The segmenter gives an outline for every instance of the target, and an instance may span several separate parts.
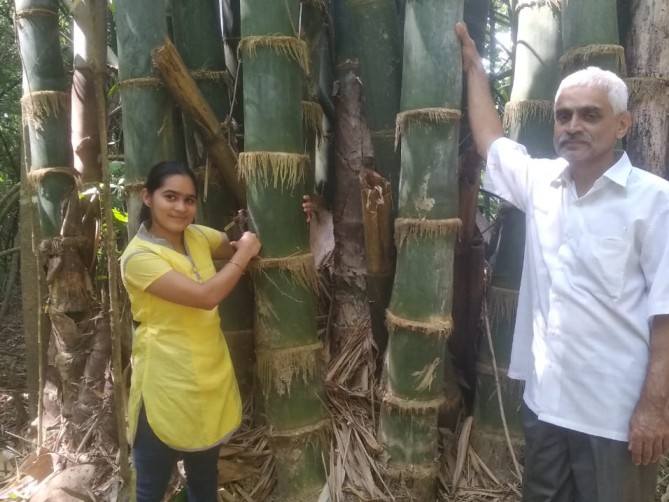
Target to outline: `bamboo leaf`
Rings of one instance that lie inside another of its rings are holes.
[[[115,208],[112,208],[112,212],[115,219],[123,223],[127,223],[128,221],[128,217],[127,213],[121,211]]]

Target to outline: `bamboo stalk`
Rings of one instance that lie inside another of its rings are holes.
[[[19,256],[18,252],[14,252],[10,265],[8,277],[2,302],[0,305],[0,319],[4,319],[5,316],[9,307],[9,302],[14,285],[15,285],[19,267]],[[18,247],[14,248],[14,250],[18,251]]]
[[[509,430],[506,419],[506,414],[502,397],[502,391],[500,383],[500,377],[497,366],[496,358],[494,350],[494,346],[491,334],[486,300],[484,298],[482,312],[484,321],[485,331],[488,347],[491,353],[495,380],[497,391],[497,396],[499,409],[509,453],[513,461],[514,468],[518,479],[522,479],[521,470],[515,455],[514,446],[511,440]]]
[[[239,207],[246,207],[246,198],[245,189],[236,171],[237,157],[230,143],[230,132],[227,124],[221,124],[211,108],[204,98],[195,81],[172,43],[167,39],[164,44],[153,51],[152,55],[154,64],[165,85],[186,115],[192,119],[203,139],[211,159],[220,172],[226,183],[233,193]]]
[[[669,113],[669,52],[666,33],[666,27],[669,22],[669,10],[660,3],[650,0],[635,0],[630,3],[631,24],[627,40],[627,54],[631,78],[626,80],[630,93],[629,108],[633,116],[632,125],[627,137],[627,151],[633,164],[662,177],[669,178],[669,123],[666,118]]]
[[[107,111],[106,94],[104,88],[104,61],[95,59],[92,64],[97,114],[97,122],[99,129],[102,181],[103,186],[101,200],[104,211],[103,215],[105,225],[108,231],[104,232],[104,243],[107,265],[109,296],[109,311],[103,315],[109,315],[112,340],[112,350],[111,367],[113,382],[116,425],[118,437],[118,460],[121,477],[123,484],[120,488],[119,498],[123,500],[127,498],[134,502],[135,496],[131,480],[132,475],[129,462],[129,449],[126,432],[126,412],[124,395],[122,354],[122,328],[120,318],[120,311],[121,307],[118,294],[119,276],[119,268],[114,231],[114,218],[112,208],[111,180],[109,168],[107,139],[108,135],[107,124]],[[99,11],[96,7],[96,3],[104,0],[92,0],[90,8],[93,12],[93,18]],[[99,37],[93,37],[99,43]],[[100,23],[93,23],[96,27]]]
[[[7,255],[12,255],[10,254],[18,253],[20,250],[20,246],[17,246],[15,247],[0,251],[0,257]]]
[[[151,57],[151,51],[162,44],[168,34],[166,4],[165,0],[144,0],[140,2],[128,0],[117,0],[115,17],[118,43],[118,54],[119,88],[123,105],[123,136],[125,163],[125,190],[127,197],[128,233],[131,238],[140,226],[139,215],[142,205],[140,194],[147,174],[154,165],[164,160],[183,160],[185,154],[176,107],[160,79],[156,78]]]
[[[460,408],[461,399],[446,342],[452,331],[453,270],[454,246],[462,224],[458,217],[458,194],[457,171],[459,125],[462,82],[458,42],[452,30],[443,29],[462,18],[463,1],[422,0],[406,3],[401,111],[397,118],[398,138],[401,142],[401,166],[398,215],[395,225],[397,264],[391,299],[387,314],[389,340],[384,369],[384,393],[379,424],[379,436],[389,457],[387,470],[393,495],[405,494],[415,500],[433,500],[436,492],[439,413],[443,412],[444,426],[453,427]]]
[[[350,14],[352,30],[352,35],[357,43],[360,76],[364,88],[366,117],[370,130],[374,151],[375,165],[380,174],[390,182],[393,200],[398,200],[400,161],[399,151],[395,146],[395,117],[399,111],[402,76],[402,51],[399,18],[394,0],[346,0],[345,4]]]
[[[309,245],[307,229],[300,206],[304,185],[304,174],[310,163],[304,152],[304,138],[302,128],[302,93],[308,57],[304,41],[298,39],[300,5],[297,0],[241,0],[242,38],[238,49],[244,64],[245,153],[240,159],[241,172],[245,175],[251,225],[257,232],[263,244],[262,256],[252,270],[256,302],[256,346],[270,442],[276,459],[277,483],[275,498],[293,502],[316,500],[325,483],[326,448],[329,430],[320,362],[321,348],[317,337],[313,286],[316,277],[313,256],[308,251]]]
[[[616,0],[590,0],[586,2],[565,1],[562,5],[562,21],[561,28],[564,53],[559,62],[564,75],[588,66],[598,66],[624,76],[626,71],[624,48],[619,45],[619,37]]]
[[[6,204],[14,204],[11,199],[11,197],[20,191],[20,183],[17,184],[8,189],[0,200],[0,210],[2,210]]]
[[[0,222],[4,222],[9,215],[12,211],[18,211],[17,201],[18,201],[20,195],[20,191],[14,191],[7,199],[7,204],[0,208]]]
[[[478,322],[471,324],[470,318],[480,319],[480,301],[476,301],[479,286],[483,277],[483,268],[475,256],[477,249],[474,240],[476,236],[476,216],[479,190],[481,159],[472,150],[460,158],[458,182],[459,186],[459,216],[462,221],[461,231],[455,247],[454,272],[454,298],[453,307],[454,333],[448,344],[455,364],[467,384],[463,388],[463,395],[468,408],[472,407],[476,382],[475,370],[476,358],[476,343],[478,328]],[[481,280],[475,280],[480,275]]]
[[[395,267],[395,251],[393,231],[393,203],[390,182],[374,171],[367,169],[362,169],[359,176],[362,202],[362,214],[364,230],[365,253],[367,268],[367,296],[369,304],[372,331],[381,356],[385,351],[388,339],[388,333],[385,322],[385,313],[390,297]]]

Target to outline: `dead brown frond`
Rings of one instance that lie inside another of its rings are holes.
[[[377,350],[369,322],[364,322],[351,332],[345,341],[338,355],[331,360],[328,366],[325,382],[333,424],[333,430],[330,457],[330,471],[328,481],[330,499],[334,502],[350,500],[394,500],[383,480],[385,473],[381,458],[382,448],[376,438],[375,432],[378,414],[378,405],[374,398]]]
[[[321,141],[324,135],[323,124],[323,119],[324,113],[320,104],[313,101],[302,101],[302,115],[305,126],[314,134],[319,142]]]
[[[445,502],[521,502],[521,492],[520,481],[515,479],[510,482],[500,481],[477,453],[470,443],[470,437],[473,420],[469,417],[459,425],[455,440],[450,430],[440,429],[440,437],[441,463],[438,475],[438,500]]]
[[[219,493],[225,502],[258,502],[270,499],[273,490],[276,483],[274,460],[265,427],[253,423],[251,418],[253,414],[249,406],[244,413],[242,425],[227,444],[222,445],[219,455]]]

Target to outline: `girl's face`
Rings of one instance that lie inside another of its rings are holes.
[[[190,223],[195,219],[197,198],[195,186],[189,176],[176,174],[164,178],[163,184],[151,194],[145,189],[142,193],[143,203],[150,208],[152,220],[151,225],[151,233],[159,237],[165,237],[171,235],[181,234]]]

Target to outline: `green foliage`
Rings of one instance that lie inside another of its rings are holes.
[[[0,197],[11,186],[20,180],[20,154],[21,120],[20,100],[21,94],[21,66],[17,46],[15,42],[13,17],[14,13],[13,2],[6,0],[0,0]]]
[[[493,0],[492,8],[488,20],[488,29],[486,39],[486,49],[483,56],[487,60],[494,100],[500,113],[504,111],[504,105],[509,101],[512,85],[514,54],[513,47],[515,35],[514,30],[515,15],[509,0]]]
[[[13,10],[13,2],[6,0],[0,0],[0,210],[4,215],[0,224],[0,249],[8,249],[15,246],[15,239],[18,228],[18,198],[10,196],[9,190],[20,181],[21,123],[20,99],[21,95],[21,68],[19,56],[14,37]],[[2,283],[11,261],[11,255],[0,258],[0,284]],[[5,205],[12,204],[13,208]]]

